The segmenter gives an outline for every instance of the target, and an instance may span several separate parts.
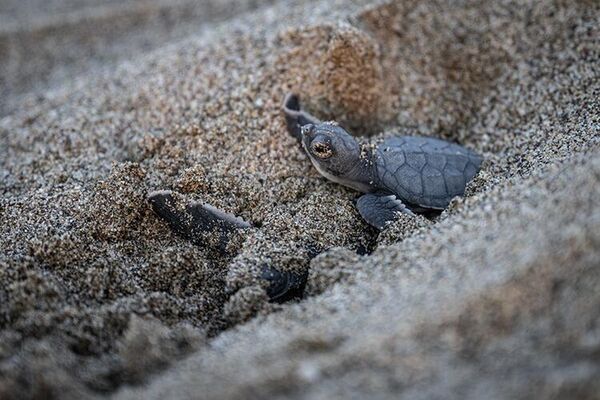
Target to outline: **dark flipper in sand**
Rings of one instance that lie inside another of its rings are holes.
[[[222,254],[228,254],[228,245],[235,232],[252,227],[248,223],[232,215],[221,211],[208,204],[186,201],[181,195],[168,191],[157,191],[149,194],[148,200],[156,214],[168,223],[172,230],[184,238],[197,245],[217,250]],[[296,298],[301,298],[307,281],[308,273],[300,274],[284,271],[280,271],[270,266],[266,265],[262,268],[260,277],[270,284],[265,290],[271,301],[281,303]]]
[[[272,267],[265,265],[262,269],[261,278],[269,282],[269,286],[267,288],[267,294],[272,302],[282,303],[289,300],[302,297],[307,281],[308,275],[308,271],[302,274],[285,271],[280,271]]]
[[[148,199],[155,213],[169,224],[173,231],[197,245],[215,248],[225,254],[231,236],[240,229],[246,229],[252,227],[248,223],[234,216],[221,211],[208,204],[204,204],[197,202],[186,202],[181,196],[169,191],[156,191],[149,194]]]
[[[299,141],[301,140],[301,127],[310,124],[316,125],[322,122],[321,121],[305,111],[301,110],[299,99],[297,95],[290,93],[285,98],[282,106],[285,116],[288,132]]]

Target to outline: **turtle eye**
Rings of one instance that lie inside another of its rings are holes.
[[[316,156],[319,158],[324,159],[330,158],[333,154],[333,150],[330,144],[325,142],[318,141],[314,141],[311,145],[311,152]]]

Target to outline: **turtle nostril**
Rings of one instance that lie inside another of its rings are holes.
[[[312,124],[306,124],[301,127],[301,131],[303,135],[305,135],[311,133],[314,129],[314,125]]]

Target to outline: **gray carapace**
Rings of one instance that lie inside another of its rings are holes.
[[[435,138],[412,136],[401,136],[388,138],[375,145],[360,143],[343,128],[334,122],[323,122],[301,109],[298,96],[289,93],[284,99],[283,108],[289,133],[299,141],[319,173],[331,181],[350,187],[364,193],[357,201],[357,208],[362,217],[371,225],[381,230],[397,217],[398,213],[410,213],[444,209],[454,197],[463,195],[467,183],[478,173],[483,157],[459,145]]]

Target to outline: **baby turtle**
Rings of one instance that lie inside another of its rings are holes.
[[[453,197],[463,195],[467,182],[473,178],[479,169],[483,158],[465,148],[439,139],[407,136],[389,138],[376,146],[359,142],[335,122],[322,122],[301,109],[298,96],[290,94],[284,100],[283,108],[289,133],[300,141],[313,164],[322,175],[333,181],[366,193],[357,200],[357,207],[361,216],[370,224],[381,230],[401,212],[410,214],[414,211],[440,210],[446,207]],[[169,224],[174,232],[198,245],[213,249],[223,256],[233,256],[236,249],[233,238],[243,238],[246,231],[255,227],[241,219],[221,211],[208,204],[186,201],[182,195],[169,191],[157,191],[149,194],[148,199],[155,213]],[[263,282],[267,295],[272,302],[282,302],[294,298],[302,297],[309,270],[299,273],[280,270],[270,265],[263,265],[259,269],[259,279]],[[318,249],[311,250],[309,244],[303,244],[310,249],[308,259],[318,254]]]
[[[380,230],[397,218],[398,213],[425,212],[431,210],[443,210],[455,196],[463,196],[467,183],[477,174],[483,160],[481,156],[462,146],[439,139],[415,136],[400,136],[388,138],[376,145],[360,143],[336,122],[323,122],[301,109],[298,95],[289,94],[284,99],[283,108],[289,133],[299,140],[311,161],[320,174],[332,181],[352,188],[364,193],[358,200],[356,205],[359,212],[366,222]]]

